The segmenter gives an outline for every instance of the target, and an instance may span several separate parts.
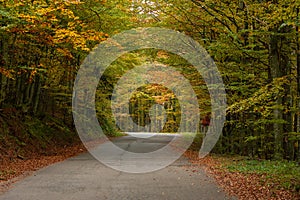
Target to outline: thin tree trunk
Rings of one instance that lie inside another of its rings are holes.
[[[0,72],[0,108],[4,107],[3,106],[4,96],[4,89],[2,81],[3,81],[4,75],[3,76]]]
[[[34,77],[36,78],[35,82],[36,81],[35,87],[36,85],[35,90],[35,92],[33,100],[33,110],[34,114],[36,114],[38,110],[39,101],[40,97],[41,85],[41,77],[39,76]]]
[[[299,114],[300,106],[300,68],[300,51],[299,30],[299,26],[300,25],[296,26],[296,35],[297,53],[297,65],[296,63],[297,69],[297,92],[296,105],[298,112],[296,112],[295,117],[295,122],[294,131],[298,133],[300,133],[300,112]],[[300,141],[299,140],[295,142],[294,147],[294,160],[300,160],[300,149],[299,145]],[[299,9],[298,7],[296,11],[297,13],[297,17],[299,17]]]
[[[283,143],[282,145],[283,137],[283,125],[280,123],[276,122],[276,120],[281,120],[283,117],[282,110],[279,108],[282,104],[282,99],[283,98],[279,97],[276,101],[277,108],[274,109],[273,114],[273,118],[275,122],[273,126],[273,130],[275,143],[274,150],[274,157],[277,159],[282,159],[283,155],[282,148],[283,150]],[[282,76],[280,68],[280,56],[278,44],[280,39],[280,37],[276,35],[276,33],[270,36],[269,53],[269,60],[271,69],[271,73],[272,79],[277,78]]]

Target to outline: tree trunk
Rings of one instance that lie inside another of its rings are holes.
[[[279,108],[282,104],[282,98],[280,96],[276,101],[276,103],[277,107],[274,109],[273,114],[273,118],[275,122],[273,126],[273,130],[275,143],[274,150],[274,155],[275,159],[282,159],[283,155],[283,142],[282,144],[283,138],[283,124],[276,122],[276,120],[280,120],[283,118],[283,114],[281,109]],[[271,73],[272,79],[277,78],[282,76],[280,68],[280,52],[278,45],[280,41],[280,37],[275,33],[270,36],[269,53],[269,61],[271,69]]]
[[[296,57],[297,59],[296,63],[297,71],[297,75],[296,73],[297,79],[297,94],[296,103],[296,107],[298,111],[295,115],[295,121],[294,132],[299,133],[300,133],[300,112],[299,114],[300,106],[300,67],[300,51],[299,30],[299,26],[300,25],[296,26],[296,34],[297,53]],[[294,160],[300,160],[300,149],[299,145],[300,141],[299,140],[294,142]],[[299,17],[299,9],[298,7],[296,11],[297,13],[297,17]]]
[[[4,87],[3,80],[5,78],[4,75],[3,76],[0,72],[0,108],[4,107],[3,106],[3,103],[5,99],[5,91],[3,85]]]
[[[33,113],[36,114],[38,110],[39,101],[40,97],[41,85],[41,78],[40,76],[36,76],[35,79],[36,83],[35,85],[35,89],[33,101]]]

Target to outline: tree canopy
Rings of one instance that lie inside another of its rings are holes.
[[[76,74],[83,60],[94,47],[112,35],[136,27],[158,26],[183,32],[197,41],[206,49],[214,60],[222,76],[226,89],[228,107],[226,116],[227,120],[221,138],[214,151],[220,153],[230,153],[270,159],[270,158],[296,160],[300,160],[300,149],[299,145],[300,135],[300,50],[299,31],[300,19],[299,14],[300,2],[296,0],[232,0],[182,0],[132,1],[128,0],[116,1],[92,0],[24,0],[20,1],[0,0],[0,108],[14,107],[26,114],[41,116],[53,110],[53,103],[64,111],[64,116],[71,119],[71,102],[72,90]],[[110,110],[110,99],[115,83],[129,70],[144,63],[161,63],[167,66],[174,67],[190,81],[198,98],[200,112],[204,114],[211,112],[211,100],[205,83],[194,67],[178,56],[161,50],[145,49],[124,55],[113,63],[101,79],[96,96],[97,102],[96,106],[100,123],[108,134],[112,134],[118,130]],[[179,105],[174,95],[162,86],[151,84],[141,88],[132,95],[132,116],[135,121],[143,125],[147,124],[150,104],[168,102],[173,105],[164,132],[175,131],[180,119]],[[150,103],[140,103],[139,97]]]

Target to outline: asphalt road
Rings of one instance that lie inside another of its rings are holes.
[[[14,184],[10,190],[0,196],[0,200],[103,200],[107,199],[112,200],[151,200],[174,200],[215,200],[234,199],[228,197],[203,170],[191,165],[186,158],[182,157],[172,164],[155,172],[138,174],[122,172],[112,169],[101,163],[88,153],[85,153],[80,155],[42,169]],[[127,136],[116,139],[114,143],[127,151],[136,152],[148,152],[165,146],[174,136],[158,136],[149,138],[136,138],[132,136]],[[95,151],[103,150],[106,144],[106,142],[95,149]],[[127,155],[123,153],[118,156],[120,160]],[[118,159],[111,159],[111,163],[116,164]],[[127,164],[132,166],[131,162]]]

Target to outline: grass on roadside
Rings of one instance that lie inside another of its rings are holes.
[[[248,157],[239,156],[221,155],[214,155],[210,154],[222,163],[220,167],[230,172],[238,172],[247,175],[255,174],[261,176],[261,183],[274,186],[278,189],[282,188],[296,192],[300,192],[300,163],[284,160],[262,160],[252,159]],[[198,152],[202,144],[203,138],[202,134],[197,133],[192,144],[189,149],[190,150]],[[188,139],[192,135],[188,134],[183,134],[184,138]]]
[[[261,175],[261,181],[269,185],[277,185],[277,187],[295,191],[295,192],[299,192],[300,188],[300,167],[298,163],[284,160],[280,161],[264,160],[256,160],[250,159],[246,157],[233,157],[229,158],[223,158],[222,161],[223,162],[222,167],[232,172],[238,172],[249,175],[254,174]]]

